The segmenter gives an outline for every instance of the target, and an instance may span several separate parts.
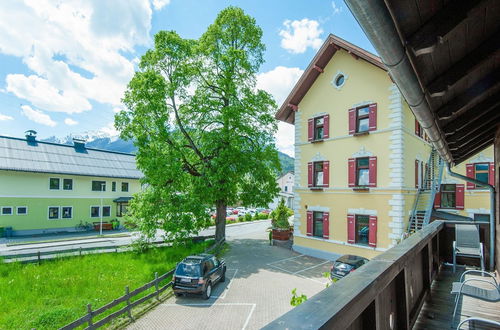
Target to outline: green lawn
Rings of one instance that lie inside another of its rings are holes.
[[[153,248],[143,253],[126,252],[72,257],[51,261],[44,262],[40,265],[34,264],[0,264],[0,329],[55,329],[73,321],[85,314],[88,302],[95,309],[124,294],[124,288],[128,285],[131,291],[154,279],[154,273],[163,274],[170,270],[183,258],[188,255],[202,252],[212,242],[204,242],[185,246],[173,247]]]

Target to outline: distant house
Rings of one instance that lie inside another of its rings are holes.
[[[13,235],[26,235],[55,232],[74,231],[77,224],[99,222],[102,213],[103,221],[122,218],[134,193],[141,190],[139,179],[144,175],[136,168],[135,155],[87,148],[84,141],[74,139],[74,146],[37,141],[35,131],[29,131],[25,139],[0,136],[0,227],[12,227]]]
[[[280,189],[279,195],[277,196],[269,206],[271,209],[275,209],[278,205],[279,201],[283,198],[285,201],[285,205],[290,208],[293,208],[293,196],[294,176],[294,172],[289,171],[281,176],[277,179],[277,183]]]

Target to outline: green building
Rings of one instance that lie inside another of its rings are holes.
[[[100,222],[101,216],[104,222],[110,222],[114,219],[120,220],[126,211],[128,202],[136,192],[140,191],[141,187],[139,180],[143,174],[137,169],[134,155],[130,154],[87,148],[84,140],[73,139],[74,146],[37,141],[35,131],[28,131],[25,139],[0,136],[0,227],[12,227],[12,235],[27,235],[71,231],[75,231],[80,223]]]

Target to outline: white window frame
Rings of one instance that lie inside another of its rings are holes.
[[[47,219],[52,221],[55,220],[60,220],[61,218],[61,210],[59,206],[48,206],[47,211],[48,209],[47,218]],[[50,209],[52,208],[58,208],[58,217],[56,218],[50,218]]]
[[[61,190],[61,186],[62,180],[60,177],[49,177],[48,184],[49,182],[48,187],[49,191]],[[59,184],[57,189],[51,189],[50,184],[51,179],[59,179]]]
[[[60,190],[67,191],[71,191],[73,190],[73,186],[74,182],[73,178],[62,178],[61,182],[62,184],[61,183],[62,189]],[[64,189],[64,180],[71,180],[71,189]]]
[[[14,207],[12,206],[1,206],[0,209],[0,215],[3,216],[10,216],[14,215]],[[10,208],[11,210],[11,214],[4,214],[3,212],[3,208]]]
[[[17,206],[16,209],[16,215],[24,216],[28,215],[28,207],[26,206]],[[22,214],[19,214],[19,208],[26,208],[26,213]]]
[[[98,205],[91,205],[90,208],[90,214],[89,212],[90,218],[97,219],[95,218],[100,218],[101,213],[102,211],[100,206]],[[99,211],[99,215],[96,217],[92,216],[92,209],[93,207],[97,207]]]
[[[73,208],[74,210],[73,206],[61,206],[60,215],[61,215],[60,219],[67,220],[73,219]],[[71,208],[71,217],[67,218],[63,217],[63,208]]]
[[[103,213],[103,218],[106,218],[111,217],[112,211],[112,209],[111,205],[103,205],[101,209],[102,215]],[[105,216],[103,212],[104,207],[109,207],[110,209],[109,216]]]

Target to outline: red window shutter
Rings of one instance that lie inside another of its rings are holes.
[[[369,105],[369,131],[373,131],[377,129],[377,104],[375,103]]]
[[[312,141],[313,139],[313,123],[314,125],[313,119],[308,119],[308,141]]]
[[[489,180],[488,180],[490,185],[494,186],[495,184],[495,168],[494,163],[490,163],[489,166]]]
[[[355,242],[355,216],[350,214],[348,214],[347,219],[347,224],[348,236],[347,240],[349,244],[350,243],[354,244]]]
[[[474,164],[466,164],[466,175],[467,177],[475,179],[475,168]],[[472,183],[468,182],[467,183],[467,189],[475,189],[476,185]]]
[[[324,118],[324,133],[323,135],[324,139],[330,138],[329,137],[329,115],[325,115]]]
[[[324,161],[323,164],[323,186],[325,187],[329,187],[329,161]]]
[[[329,212],[324,212],[323,215],[323,238],[329,239]]]
[[[436,192],[435,197],[434,204],[434,208],[436,209],[441,207],[441,194],[440,192]]]
[[[307,233],[306,231],[307,236],[312,236],[313,224],[313,212],[311,211],[307,211]]]
[[[418,121],[417,120],[416,118],[415,121],[415,135],[420,136],[420,125]]]
[[[349,134],[351,135],[355,133],[356,131],[356,109],[354,108],[352,108],[348,110],[349,118]]]
[[[415,160],[415,188],[419,188],[419,160]]]
[[[377,185],[377,157],[369,157],[369,186],[372,187],[376,187]]]
[[[369,246],[374,247],[376,247],[377,241],[377,216],[369,216]]]
[[[355,158],[349,158],[348,163],[348,186],[350,187],[354,187],[355,185],[356,171],[356,167]]]
[[[455,192],[456,194],[456,209],[458,209],[463,210],[464,208],[464,184],[458,184],[457,183]]]
[[[312,187],[313,185],[313,164],[312,162],[308,162],[308,187]]]

